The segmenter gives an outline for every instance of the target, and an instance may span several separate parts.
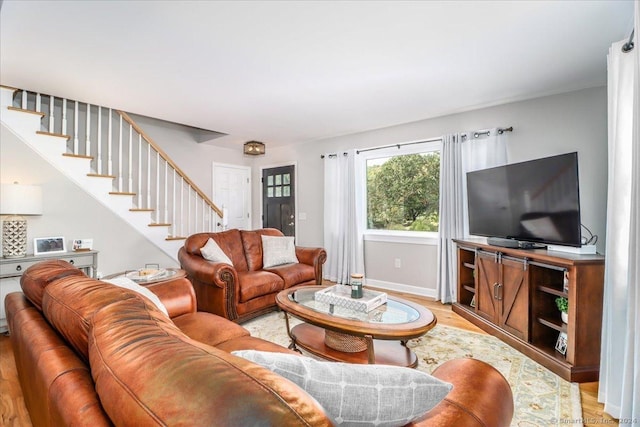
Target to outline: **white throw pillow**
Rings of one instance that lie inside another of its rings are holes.
[[[213,239],[209,238],[206,244],[200,250],[203,257],[208,260],[214,262],[220,262],[229,264],[234,265],[230,259]]]
[[[417,419],[441,402],[454,386],[415,369],[384,365],[363,365],[318,361],[310,358],[287,354],[247,350],[231,352],[233,354],[258,364],[292,381],[317,400],[337,425],[344,426],[362,426],[366,425],[385,426],[401,426]]]
[[[146,288],[136,283],[130,279],[126,277],[117,277],[112,279],[104,280],[103,281],[120,287],[134,291],[144,296],[153,302],[164,314],[168,316],[168,312],[166,308],[157,295],[152,292]]]
[[[282,236],[266,236],[262,236],[263,258],[263,268],[267,268],[279,265],[299,262],[295,253],[295,246],[294,237]]]

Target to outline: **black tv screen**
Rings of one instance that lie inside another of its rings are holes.
[[[546,244],[555,244],[580,247],[581,243],[581,230],[577,152],[501,166],[467,173],[467,188],[469,227],[470,234]]]

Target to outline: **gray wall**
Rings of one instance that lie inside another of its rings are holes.
[[[351,148],[364,148],[439,136],[446,133],[513,125],[515,130],[509,137],[508,156],[510,163],[572,151],[579,152],[582,216],[583,223],[599,236],[598,250],[604,252],[607,178],[607,116],[606,87],[599,87],[569,93],[502,105],[366,132],[280,148],[267,147],[267,154],[256,159],[241,155],[241,147],[223,148],[197,143],[182,127],[137,116],[133,118],[207,194],[211,194],[212,161],[252,166],[253,182],[252,208],[255,228],[260,227],[261,196],[259,175],[261,167],[295,163],[297,168],[297,243],[306,246],[323,246],[323,161],[319,155]],[[106,274],[137,267],[149,261],[172,267],[175,263],[133,231],[128,225],[102,207],[4,129],[1,142],[0,177],[2,182],[18,181],[25,184],[41,184],[45,191],[45,215],[28,219],[30,243],[33,237],[64,235],[67,239],[94,237],[94,245],[100,252],[99,270]],[[432,296],[435,286],[436,246],[366,241],[365,258],[367,278],[379,285]],[[403,260],[401,269],[394,268],[395,257]],[[307,219],[299,219],[303,212]]]
[[[599,236],[598,251],[604,252],[606,212],[607,170],[607,87],[598,87],[568,93],[490,107],[367,132],[271,150],[267,146],[267,156],[257,160],[256,165],[276,163],[298,162],[298,212],[306,214],[307,220],[298,220],[298,241],[302,244],[314,246],[323,244],[323,162],[319,155],[351,148],[365,148],[440,136],[447,133],[496,127],[514,126],[514,132],[509,135],[508,162],[516,162],[573,151],[578,151],[581,198],[582,222]],[[365,247],[365,266],[368,279],[416,287],[415,291],[431,295],[435,286],[435,247],[431,245],[419,245],[373,242],[366,242]],[[254,187],[254,218],[258,218],[260,197],[259,184]],[[403,259],[401,271],[393,267],[394,257]],[[259,182],[254,175],[254,184]],[[417,259],[425,262],[411,262]]]

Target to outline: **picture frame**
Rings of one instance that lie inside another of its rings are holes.
[[[566,355],[567,347],[567,334],[564,332],[560,332],[555,346],[556,351],[557,351],[563,355]]]
[[[63,253],[67,252],[66,247],[66,242],[64,237],[44,237],[40,238],[34,238],[34,255],[51,254],[59,253]]]
[[[92,250],[93,244],[93,239],[86,238],[84,239],[73,239],[72,242],[72,250],[75,251],[88,251]]]

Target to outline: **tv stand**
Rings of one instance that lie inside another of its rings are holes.
[[[551,253],[546,250],[497,247],[473,240],[455,240],[457,247],[457,297],[452,309],[457,314],[518,350],[566,380],[573,382],[598,381],[605,259],[600,255],[586,255],[566,253]],[[558,297],[568,298],[568,323],[563,323],[555,302]],[[557,349],[560,333],[565,337],[566,346],[563,353]]]

